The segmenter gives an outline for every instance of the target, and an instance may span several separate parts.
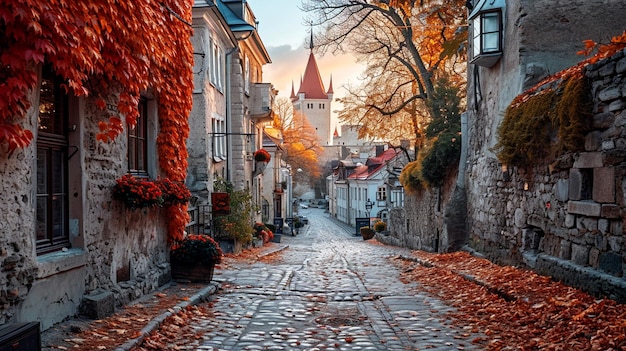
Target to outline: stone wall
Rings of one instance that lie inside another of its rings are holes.
[[[456,172],[452,172],[448,177],[441,188],[426,188],[414,194],[405,192],[404,208],[394,208],[390,210],[388,227],[386,232],[377,234],[377,239],[384,243],[408,248],[433,252],[447,252],[449,243],[445,234],[444,219],[444,211],[450,200],[454,189],[454,183],[456,179]]]
[[[474,162],[487,162],[481,167],[472,167],[469,175],[472,201],[468,204],[469,213],[470,243],[473,248],[501,264],[526,265],[543,274],[550,275],[569,284],[583,288],[599,296],[607,296],[622,302],[626,301],[626,281],[623,276],[626,269],[626,243],[624,239],[623,222],[626,198],[626,129],[626,57],[622,50],[617,55],[588,67],[586,73],[594,103],[594,114],[591,118],[593,130],[586,135],[583,152],[557,155],[555,159],[539,160],[530,171],[509,167],[505,173],[495,159],[474,159]]]
[[[17,150],[10,156],[3,153],[0,159],[0,204],[0,323],[40,321],[43,330],[79,312],[79,308],[87,296],[102,294],[110,296],[114,304],[120,306],[155,289],[170,280],[167,247],[167,224],[161,209],[130,210],[112,197],[112,188],[117,178],[127,172],[125,133],[109,143],[96,142],[97,122],[104,119],[106,112],[96,108],[93,99],[70,97],[70,126],[77,126],[69,133],[69,222],[70,248],[37,256],[35,251],[36,175],[36,140],[23,150]],[[158,130],[156,103],[153,99],[149,107],[149,137],[155,138]],[[152,160],[148,165],[151,177],[156,178],[160,174],[156,164],[156,145],[148,147]],[[26,123],[27,128],[35,131],[38,117],[32,107]],[[109,106],[115,106],[115,101],[109,101]],[[33,93],[33,102],[39,98]]]

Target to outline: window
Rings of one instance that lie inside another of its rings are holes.
[[[128,137],[128,168],[130,173],[145,175],[147,175],[147,158],[148,144],[147,140],[148,103],[145,98],[141,98],[138,106],[139,116],[134,127],[129,127],[127,135]]]
[[[246,93],[249,94],[250,90],[250,61],[248,57],[244,55],[244,88]]]
[[[503,29],[501,15],[502,13],[500,8],[484,11],[480,11],[470,17],[473,29],[472,36],[472,58],[471,63],[486,67],[491,67],[497,62],[502,55],[502,33]]]
[[[211,70],[211,81],[215,87],[221,90],[224,85],[223,81],[224,71],[224,58],[222,52],[222,50],[217,43],[213,40],[213,46],[210,63],[211,65],[210,72]]]
[[[212,142],[214,160],[219,162],[226,159],[226,126],[224,118],[220,116],[214,116],[212,120],[212,136],[213,144]]]
[[[40,91],[37,143],[37,156],[36,169],[37,175],[36,186],[37,190],[36,207],[36,245],[37,254],[42,254],[58,250],[70,246],[68,222],[69,201],[68,190],[68,148],[69,144],[67,132],[68,110],[68,98],[61,86],[61,79],[57,76],[50,66],[46,65],[43,70]]]
[[[386,201],[387,197],[386,192],[386,187],[378,187],[376,195],[376,199],[379,201]]]

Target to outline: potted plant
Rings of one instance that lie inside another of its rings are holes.
[[[365,226],[360,228],[360,232],[364,240],[368,240],[373,238],[375,235],[375,233],[373,229],[367,226]]]
[[[255,239],[261,241],[261,246],[266,243],[270,242],[274,237],[274,234],[265,224],[256,222],[254,226],[255,234]]]
[[[267,151],[264,149],[260,149],[256,151],[255,151],[253,156],[255,161],[259,162],[263,162],[267,163],[271,160],[271,156],[268,151]]]
[[[162,206],[163,201],[163,193],[160,187],[154,182],[147,179],[135,177],[130,174],[126,174],[118,179],[113,188],[113,197],[123,202],[127,206],[132,209]]]
[[[373,227],[376,232],[379,233],[380,233],[386,230],[386,223],[382,221],[377,221],[374,225]]]
[[[170,259],[172,274],[172,279],[179,280],[186,280],[194,282],[209,282],[213,279],[214,268],[216,264],[221,263],[223,253],[218,243],[209,236],[202,234],[188,234],[182,241],[176,242],[172,245],[170,252]]]

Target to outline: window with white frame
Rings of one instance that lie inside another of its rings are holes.
[[[213,41],[213,45],[210,63],[211,63],[211,81],[214,86],[221,90],[224,86],[223,82],[224,70],[224,57],[222,50],[217,42]]]
[[[245,93],[249,94],[250,90],[250,60],[248,56],[244,56],[244,85]]]
[[[377,188],[376,199],[379,201],[385,201],[387,198],[387,191],[386,187],[382,186]]]
[[[212,118],[212,136],[213,155],[215,160],[217,161],[226,159],[226,124],[224,118],[221,116],[217,115]]]

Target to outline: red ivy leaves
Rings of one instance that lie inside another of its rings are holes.
[[[152,89],[159,101],[159,120],[166,130],[159,137],[159,151],[160,163],[168,178],[178,181],[184,180],[186,173],[186,150],[185,141],[188,135],[187,117],[191,109],[191,102],[193,49],[190,42],[191,28],[173,15],[167,8],[171,9],[185,19],[190,20],[193,2],[189,0],[139,1],[96,0],[90,1],[44,2],[33,0],[0,0],[0,95],[4,97],[0,103],[0,142],[8,145],[10,150],[27,146],[32,138],[32,133],[23,129],[18,122],[24,119],[30,106],[29,92],[37,88],[36,66],[45,61],[51,63],[55,71],[65,79],[67,88],[77,95],[84,96],[95,93],[101,96],[115,97],[120,92],[117,107],[119,114],[99,123],[99,140],[106,141],[117,137],[123,130],[123,119],[132,127],[138,114],[137,103],[140,92]],[[95,101],[99,108],[105,108],[102,98]],[[170,123],[178,128],[173,134],[169,127]]]
[[[107,0],[73,1],[0,0],[0,104],[0,143],[8,146],[9,152],[28,146],[33,136],[32,132],[23,128],[19,122],[25,118],[30,107],[30,92],[38,87],[36,67],[44,62],[49,62],[57,74],[64,78],[66,89],[78,96],[97,94],[95,105],[101,109],[107,108],[103,97],[115,98],[119,94],[116,113],[99,122],[98,141],[110,141],[123,132],[123,121],[130,126],[135,125],[138,114],[138,100],[141,92],[151,89],[158,101],[159,120],[161,127],[157,142],[160,166],[172,181],[185,181],[187,165],[186,140],[189,134],[188,117],[192,104],[192,80],[193,50],[190,40],[191,28],[168,10],[170,9],[189,22],[191,18],[192,0],[173,0],[153,1],[147,0],[127,1]],[[181,207],[178,211],[171,210],[170,231],[176,238],[183,229],[188,215]]]

